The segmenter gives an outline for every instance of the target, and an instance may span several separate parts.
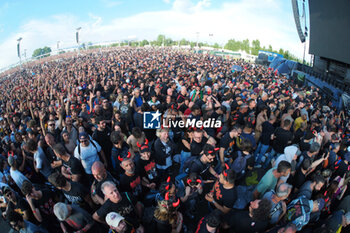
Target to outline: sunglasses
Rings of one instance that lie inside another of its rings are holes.
[[[48,126],[55,126],[55,124],[48,124]]]
[[[81,143],[85,143],[89,140],[80,140]]]

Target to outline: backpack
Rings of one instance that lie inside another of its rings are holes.
[[[237,151],[238,155],[238,156],[233,162],[231,166],[231,167],[236,173],[237,174],[238,174],[245,170],[246,165],[247,161],[251,156],[250,154],[246,156],[243,156],[241,151]]]
[[[100,156],[98,157],[102,156],[100,154],[100,151],[99,153],[97,147],[93,141],[89,138],[90,139],[88,139],[91,144],[93,145],[96,150],[98,155]],[[81,152],[81,146],[79,142],[78,147],[78,152],[80,158]]]

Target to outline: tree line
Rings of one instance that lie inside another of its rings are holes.
[[[149,41],[144,39],[140,41],[132,40],[125,40],[118,43],[114,43],[108,46],[109,47],[125,46],[128,45],[134,47],[140,46],[141,47],[148,45],[153,46],[190,46],[192,49],[198,45],[198,47],[211,47],[217,49],[223,48],[217,43],[211,44],[200,42],[190,41],[183,38],[183,39],[177,41],[167,37],[164,35],[158,35],[156,40]],[[289,60],[293,60],[302,63],[301,59],[298,58],[287,50],[282,49],[276,50],[273,49],[272,44],[267,47],[261,45],[258,39],[250,41],[247,39],[240,41],[241,40],[230,39],[223,47],[225,49],[235,51],[244,51],[247,53],[254,55],[258,55],[259,50],[274,52],[283,55],[283,57]],[[34,50],[32,57],[37,57],[46,54],[45,56],[49,56],[52,48],[46,47]],[[98,45],[94,45],[90,42],[86,44],[82,42],[81,49],[88,49],[101,48],[106,46]]]

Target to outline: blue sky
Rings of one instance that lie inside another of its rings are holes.
[[[282,48],[287,49],[299,57],[302,57],[303,47],[299,40],[294,22],[291,2],[287,0],[236,0],[232,1],[220,0],[150,0],[146,1],[138,0],[84,0],[59,1],[19,0],[0,0],[0,55],[0,69],[18,61],[16,50],[16,39],[22,36],[21,53],[26,49],[27,57],[31,55],[34,49],[41,47],[50,46],[54,50],[59,40],[61,48],[75,46],[75,28],[82,27],[80,38],[82,42],[91,42],[116,41],[131,38],[140,40],[144,39],[153,40],[161,33],[175,40],[185,38],[189,40],[196,40],[196,32],[199,32],[199,41],[223,44],[232,38],[237,39],[259,39],[266,47],[270,44],[277,49]],[[213,37],[208,36],[213,33]]]

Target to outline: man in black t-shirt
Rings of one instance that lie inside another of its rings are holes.
[[[256,200],[250,203],[249,210],[247,211],[231,211],[230,214],[229,220],[226,227],[230,227],[233,232],[255,233],[256,232],[264,232],[268,226],[269,222],[268,223],[269,216],[269,212],[271,208],[271,202],[267,199],[263,199],[259,200]]]
[[[121,176],[120,181],[120,190],[124,192],[129,192],[133,194],[139,201],[140,199],[142,194],[142,190],[141,179],[138,173],[135,168],[135,164],[131,158],[124,157],[122,161],[121,162],[121,166],[125,171],[125,173]]]
[[[14,211],[22,215],[24,220],[31,221],[29,220],[34,220],[31,211],[30,207],[27,201],[17,193],[10,188],[9,187],[5,187],[4,190],[4,195],[9,202],[6,210],[6,214],[10,211]]]
[[[271,138],[271,134],[272,136],[276,128],[272,125],[275,123],[276,119],[277,118],[273,115],[275,114],[271,114],[269,120],[262,123],[262,131],[259,144],[255,152],[256,164],[260,164],[261,160],[262,157],[264,156],[268,149],[270,144]]]
[[[96,120],[97,128],[94,132],[92,136],[92,137],[101,147],[109,164],[108,169],[112,169],[111,158],[111,152],[113,145],[110,139],[110,135],[111,131],[109,127],[107,126],[106,125],[106,120],[100,117],[97,117]]]
[[[57,189],[61,190],[68,201],[72,204],[76,204],[85,209],[89,209],[88,206],[90,206],[90,208],[94,209],[94,205],[89,194],[89,190],[84,186],[81,184],[76,182],[68,181],[66,179],[62,174],[58,173],[53,173],[48,177],[48,181],[54,185]]]
[[[126,219],[125,220],[131,224],[137,231],[144,232],[144,229],[139,220],[139,216],[141,216],[140,207],[141,204],[137,202],[137,200],[129,193],[119,193],[114,183],[109,181],[107,181],[102,184],[101,188],[103,192],[107,199],[105,203],[93,214],[93,219],[101,223],[106,224],[105,219],[108,213],[112,212],[116,212]]]
[[[193,137],[191,143],[190,142],[190,147],[191,155],[194,156],[199,156],[202,151],[202,150],[204,146],[207,142],[208,141],[208,137],[206,137],[203,135],[203,131],[200,129],[196,129],[193,133]]]
[[[210,202],[212,207],[217,209],[221,211],[223,214],[227,214],[233,207],[233,206],[237,199],[237,194],[234,183],[236,175],[233,169],[226,169],[220,174],[219,179],[214,185],[212,190],[205,196],[206,200]]]
[[[216,156],[216,151],[214,147],[212,145],[206,144],[203,149],[203,153],[200,158],[197,159],[197,158],[193,160],[189,166],[188,173],[188,174],[192,173],[196,173],[198,175],[204,180],[213,182],[213,180],[214,180],[219,177],[219,176],[214,169],[211,164],[214,160]]]
[[[31,209],[33,214],[37,221],[44,225],[50,232],[57,232],[57,229],[59,229],[59,225],[55,215],[54,216],[53,208],[55,204],[57,199],[57,195],[51,190],[47,188],[43,188],[33,187],[32,183],[28,181],[24,181],[21,190],[27,201]]]
[[[79,182],[82,184],[86,184],[85,173],[84,169],[80,161],[76,158],[67,153],[67,152],[63,145],[58,143],[53,148],[55,154],[58,158],[62,160],[62,163],[61,172],[64,177],[74,182]]]
[[[291,131],[290,130],[292,124],[290,120],[286,118],[283,122],[283,127],[278,127],[275,131],[272,137],[273,139],[272,145],[272,149],[266,160],[264,164],[264,168],[267,168],[270,164],[271,160],[276,158],[280,155],[284,153],[284,148],[290,144],[292,144],[291,143],[293,139],[293,135]]]
[[[236,141],[239,137],[242,131],[242,129],[241,128],[237,126],[233,126],[232,130],[224,135],[223,137],[220,141],[220,152],[219,150],[220,161],[222,169],[226,168],[225,167],[225,162],[228,162],[233,154],[233,152],[237,151],[238,149],[238,147]]]
[[[92,184],[90,189],[91,195],[91,197],[95,204],[97,204],[101,205],[104,203],[104,199],[105,197],[101,189],[101,185],[106,181],[110,181],[116,183],[116,181],[114,177],[108,172],[107,171],[104,165],[100,161],[96,161],[92,166],[91,170],[94,177],[94,180]]]

